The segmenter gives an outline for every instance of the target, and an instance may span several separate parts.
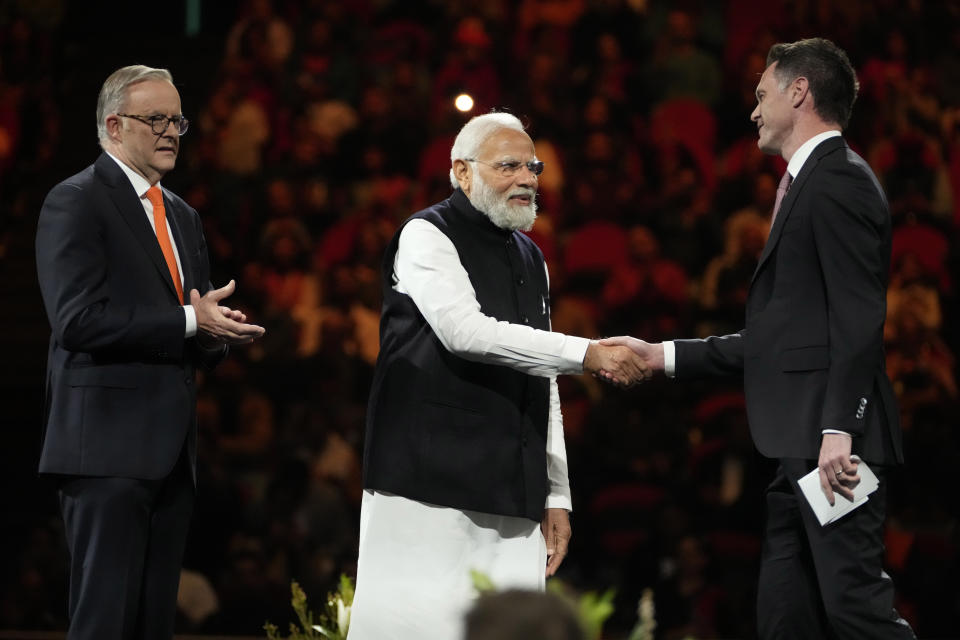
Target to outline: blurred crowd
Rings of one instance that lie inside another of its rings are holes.
[[[17,238],[30,240],[45,190],[95,159],[94,108],[96,89],[112,68],[136,62],[171,68],[191,124],[176,169],[164,181],[200,212],[217,287],[236,277],[240,288],[232,301],[268,331],[262,342],[234,350],[226,363],[203,377],[198,408],[201,440],[199,494],[181,587],[181,631],[257,634],[267,618],[285,628],[292,578],[317,602],[343,572],[355,572],[365,403],[378,348],[381,255],[400,221],[448,195],[449,150],[457,130],[471,114],[508,109],[527,123],[544,169],[534,238],[549,261],[554,330],[589,337],[631,334],[651,341],[740,330],[749,281],[767,235],[778,180],[786,163],[758,152],[753,124],[754,92],[770,44],[820,34],[847,49],[862,86],[846,139],[872,166],[886,189],[895,223],[886,331],[888,370],[900,399],[908,464],[893,476],[889,493],[886,564],[898,588],[898,607],[921,637],[947,637],[960,626],[957,469],[960,465],[957,374],[960,201],[960,3],[882,0],[814,1],[519,0],[392,2],[384,0],[248,0],[219,11],[220,29],[204,41],[216,49],[210,65],[183,60],[112,59],[92,78],[62,70],[70,12],[64,2],[11,2],[0,14],[0,262]],[[654,588],[659,638],[751,638],[763,490],[773,468],[752,449],[739,381],[679,387],[664,378],[630,391],[615,390],[585,376],[560,380],[574,506],[574,544],[559,577],[577,589],[618,588],[617,611],[606,627],[610,639],[632,626],[641,590]],[[66,564],[56,510],[21,519],[27,531],[1,562],[0,628],[63,628]],[[464,92],[475,101],[472,113],[459,113],[453,99]]]

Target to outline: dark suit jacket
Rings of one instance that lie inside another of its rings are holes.
[[[154,232],[129,180],[114,160],[103,153],[93,165],[54,187],[45,200],[39,218],[36,249],[39,282],[52,332],[48,354],[44,437],[39,467],[40,473],[129,477],[145,479],[160,479],[170,472],[186,442],[195,463],[195,368],[198,364],[213,365],[225,354],[225,349],[203,350],[193,338],[185,339],[185,317]],[[164,190],[165,211],[181,258],[185,293],[196,287],[202,294],[210,288],[208,258],[200,220],[195,210],[171,192]]]
[[[696,340],[675,341],[677,378],[743,373],[749,424],[756,447],[769,458],[818,458],[822,428],[834,428],[854,434],[853,452],[873,463],[902,462],[902,447],[897,404],[884,366],[883,335],[891,244],[891,222],[888,206],[878,181],[866,162],[838,137],[826,139],[813,150],[785,196],[754,275],[747,300],[745,327],[739,334]]]

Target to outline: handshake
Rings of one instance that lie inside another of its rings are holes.
[[[618,387],[628,387],[650,379],[655,371],[664,369],[664,351],[661,343],[652,344],[629,336],[620,336],[591,342],[584,357],[583,365],[584,371],[592,374],[597,378],[607,381]]]

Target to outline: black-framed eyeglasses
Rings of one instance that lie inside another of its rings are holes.
[[[544,169],[544,161],[532,160],[526,162],[514,161],[504,161],[491,163],[472,158],[467,158],[463,160],[471,162],[478,162],[489,166],[498,171],[503,177],[511,177],[516,175],[524,165],[534,176],[540,176]]]
[[[162,115],[154,115],[148,116],[117,113],[118,116],[131,118],[137,120],[150,126],[153,133],[158,136],[164,134],[172,122],[179,135],[184,135],[188,129],[189,124],[189,120],[181,115],[168,116]]]

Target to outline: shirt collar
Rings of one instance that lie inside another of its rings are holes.
[[[829,130],[821,133],[809,139],[801,145],[793,155],[788,163],[787,170],[790,174],[792,178],[796,178],[807,159],[812,152],[820,143],[829,138],[840,136],[841,132],[838,130]]]
[[[139,198],[143,198],[148,190],[151,186],[147,180],[109,152],[104,152],[117,163],[129,180]],[[159,181],[156,186],[160,186]]]

